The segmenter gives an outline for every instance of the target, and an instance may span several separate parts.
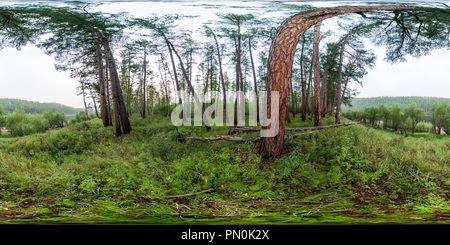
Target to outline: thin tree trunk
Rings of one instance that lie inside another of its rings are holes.
[[[313,75],[312,77],[313,71],[314,57],[311,61],[310,69],[309,74],[308,82],[306,92],[305,107],[306,105],[306,112],[309,116],[310,113],[309,104],[310,93],[311,89],[310,90],[313,77]]]
[[[146,116],[146,87],[147,69],[147,53],[145,45],[144,47],[144,56],[143,73],[143,89],[142,87],[143,92],[142,96],[143,100],[142,105],[142,118],[145,118]]]
[[[259,115],[259,99],[257,85],[257,79],[256,75],[254,62],[252,52],[251,42],[251,38],[249,36],[249,51],[251,63],[254,81],[254,89],[256,97],[256,119],[258,124],[260,122]]]
[[[184,78],[185,78],[192,93],[195,101],[198,106],[199,106],[200,108],[201,104],[193,87],[191,81],[187,75],[184,65],[180,56],[176,50],[171,42],[168,43],[171,45],[172,49],[177,57],[178,57],[182,71]],[[208,121],[207,118],[203,118],[207,131],[211,130],[211,126]]]
[[[103,124],[104,127],[112,126],[109,123],[108,119],[108,115],[110,112],[109,108],[107,105],[106,95],[105,90],[105,81],[104,76],[103,59],[99,45],[97,45],[96,48],[96,53],[98,69],[99,80],[100,96],[101,117]]]
[[[86,120],[89,120],[89,118],[88,114],[86,101],[85,96],[85,83],[83,82],[81,82],[81,87],[83,100],[85,111]]]
[[[321,21],[315,24],[314,33],[313,49],[314,61],[314,113],[315,117],[314,122],[314,126],[320,126],[322,125],[321,116],[322,112],[321,108],[320,83],[320,75],[319,54],[319,49],[320,31]]]
[[[177,92],[181,91],[180,90],[179,82],[176,70],[175,62],[173,56],[172,49],[170,43],[166,37],[164,36],[166,43],[168,47],[171,60],[173,72],[174,74],[174,78],[176,86]],[[182,100],[181,96],[177,99],[179,99],[179,105],[182,105]]]
[[[227,112],[226,109],[226,90],[224,78],[223,72],[222,63],[221,57],[220,50],[216,36],[214,32],[212,30],[211,32],[214,38],[216,46],[218,59],[219,65],[220,79],[221,85],[222,83],[223,97],[224,109],[225,113]],[[228,124],[229,120],[228,117],[226,117],[226,121]]]
[[[91,97],[93,101],[94,108],[97,118],[101,118],[100,117],[98,113],[97,106],[95,99],[94,93],[93,93],[91,88],[89,88],[89,90]]]
[[[328,74],[330,70],[331,66],[331,60],[334,59],[335,49],[333,48],[328,56],[328,65],[327,63],[324,69],[324,75],[322,81],[321,93],[322,103],[322,115],[325,116],[326,112],[327,114],[328,100]]]
[[[337,100],[335,119],[336,117],[335,123],[338,124],[340,123],[341,111],[341,105],[343,98],[343,96],[341,96],[342,74],[343,58],[344,54],[345,46],[351,34],[355,29],[354,27],[347,35],[341,46],[340,56],[338,72],[338,77],[336,93],[336,102]]]
[[[207,91],[208,91],[209,81],[209,72],[210,66],[209,68],[210,64],[208,60],[207,65],[206,72],[206,76],[203,77],[206,77],[205,85],[203,93],[203,97],[205,98]],[[206,105],[205,99],[204,100],[203,98],[202,105],[202,115],[203,115]],[[210,89],[212,90],[212,86]]]
[[[113,125],[112,122],[111,103],[110,94],[110,88],[109,83],[110,85],[109,72],[108,65],[105,65],[105,84],[106,88],[105,88],[107,100],[107,115],[108,125],[111,126]]]
[[[167,76],[167,72],[165,68],[163,59],[161,57],[160,61],[160,65],[158,67],[161,77],[163,85],[164,85],[164,91],[165,97],[164,102],[165,100],[166,111],[167,115],[169,115],[168,100],[168,91],[167,89],[168,85]],[[161,66],[164,71],[164,74],[161,69],[161,68]]]
[[[240,108],[240,95],[239,91],[244,88],[240,87],[241,70],[240,55],[241,50],[240,49],[240,22],[238,18],[237,20],[237,24],[238,30],[237,37],[237,41],[235,40],[236,60],[235,74],[236,76],[236,92],[235,105],[235,109],[234,113],[235,113],[234,121],[234,125],[237,126],[238,124],[238,112]]]
[[[304,121],[306,120],[306,79],[304,78],[303,69],[303,56],[305,40],[304,41],[302,44],[302,46],[300,58],[300,72],[302,91],[302,117],[301,115],[302,121]]]

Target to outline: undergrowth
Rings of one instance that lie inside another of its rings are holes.
[[[179,136],[213,136],[228,133],[228,127],[214,127],[209,133],[202,127],[174,127],[166,117],[155,117],[144,119],[132,116],[133,133],[117,138],[111,128],[103,128],[100,120],[93,120],[73,125],[69,127],[17,138],[4,138],[0,140],[0,208],[13,217],[18,213],[13,211],[25,200],[48,200],[44,206],[54,211],[56,206],[71,209],[87,209],[91,205],[101,203],[108,206],[135,207],[134,211],[128,210],[135,216],[157,214],[172,215],[180,210],[180,200],[186,207],[183,212],[193,214],[242,214],[248,207],[235,210],[236,202],[247,202],[253,200],[293,200],[297,198],[323,200],[325,195],[338,198],[342,205],[358,207],[397,208],[422,211],[438,207],[445,211],[450,183],[450,142],[449,138],[417,137],[405,137],[358,125],[326,129],[285,141],[289,153],[275,159],[265,159],[260,156],[257,143],[240,143],[224,141],[203,142],[190,140],[182,142],[178,141]],[[213,192],[175,200],[166,196],[198,192],[212,188]],[[312,126],[298,119],[286,127]],[[324,118],[324,124],[333,124],[333,118]],[[142,203],[152,203],[152,211]],[[278,206],[277,212],[283,212],[283,208]]]

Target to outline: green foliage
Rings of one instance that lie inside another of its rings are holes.
[[[440,104],[436,103],[434,103],[432,108],[431,111],[431,116],[433,125],[436,127],[436,134],[440,134],[441,128],[446,134],[450,134],[450,104],[444,103]]]
[[[425,122],[419,122],[416,126],[416,131],[419,132],[433,132],[433,124]]]
[[[416,107],[418,106],[414,103],[412,103],[409,107],[405,107],[404,109],[405,113],[405,116],[410,119],[410,122],[405,122],[405,123],[412,132],[414,132],[418,123],[422,121],[425,115],[425,111],[423,109],[419,108]]]
[[[8,115],[5,125],[9,132],[14,136],[23,136],[38,133],[42,133],[49,129],[49,128],[60,127],[60,128],[67,124],[67,120],[64,112],[52,112],[46,111],[43,115],[33,114],[28,114],[22,109],[17,109],[12,113]]]
[[[100,119],[89,120],[60,129],[18,138],[0,140],[0,196],[5,200],[13,200],[14,196],[32,193],[34,198],[52,198],[59,205],[64,204],[67,209],[78,210],[83,206],[93,212],[92,206],[99,202],[103,204],[140,215],[151,205],[153,214],[166,215],[177,210],[167,207],[182,203],[190,208],[184,211],[203,215],[226,214],[235,209],[243,215],[243,209],[236,206],[241,202],[246,203],[254,200],[275,204],[280,200],[306,200],[332,192],[335,198],[347,197],[347,208],[362,199],[375,205],[406,203],[411,208],[425,209],[421,198],[432,193],[439,201],[450,185],[449,161],[450,145],[445,138],[405,138],[391,132],[376,130],[359,125],[322,130],[285,141],[289,152],[274,160],[262,159],[255,144],[220,141],[209,142],[193,141],[178,142],[178,136],[211,135],[226,133],[227,128],[214,128],[209,133],[200,127],[172,127],[169,118],[160,116],[143,119],[137,115],[131,118],[134,130],[131,134],[118,138],[110,128],[104,128]],[[167,195],[177,195],[202,191],[213,187],[215,192],[179,199],[166,198]],[[286,205],[283,209],[292,209],[303,213],[298,207]],[[217,200],[221,205],[211,207],[211,200]],[[323,121],[333,123],[334,117],[326,117]],[[152,205],[142,201],[152,199]],[[419,206],[413,204],[415,200],[420,200]],[[256,208],[248,212],[254,215]],[[281,207],[271,207],[272,211]]]
[[[3,108],[0,104],[0,136],[2,132],[2,128],[6,126],[6,120],[4,116],[3,115]]]
[[[6,127],[12,135],[17,136],[22,136],[36,133],[40,133],[44,132],[48,127],[48,121],[40,115],[32,114],[26,114],[24,110],[18,109],[13,112],[12,114],[8,115],[6,122]]]
[[[45,103],[35,102],[17,99],[5,99],[1,98],[0,101],[0,106],[2,106],[6,115],[13,112],[17,109],[21,108],[27,113],[33,114],[34,113],[38,114],[42,114],[46,111],[62,112],[66,114],[74,114],[78,113],[82,109],[74,108],[60,104],[56,103]]]
[[[96,213],[105,206],[111,209],[100,213],[119,216],[133,208],[138,214],[181,217],[187,212],[191,215],[222,215],[226,218],[236,214],[253,217],[258,215],[263,203],[282,203],[282,208],[269,210],[294,216],[313,211],[297,206],[285,208],[285,204],[291,199],[312,198],[333,192],[334,198],[346,200],[344,210],[348,211],[349,206],[367,204],[383,206],[406,203],[414,209],[419,207],[407,203],[421,200],[426,207],[443,208],[448,202],[450,146],[447,135],[428,135],[424,138],[402,137],[395,133],[378,131],[361,125],[323,130],[286,141],[287,152],[278,159],[262,159],[255,143],[178,141],[178,136],[226,134],[226,128],[213,128],[210,133],[196,127],[173,127],[168,120],[158,115],[148,119],[132,118],[133,132],[119,138],[114,136],[111,128],[104,128],[95,115],[80,111],[69,122],[70,126],[62,129],[54,129],[66,125],[65,115],[48,108],[43,116],[27,114],[27,109],[14,109],[5,123],[13,135],[25,137],[0,140],[0,208],[6,207],[5,202],[22,201],[23,197],[44,199],[44,206],[66,211],[81,210]],[[36,6],[12,9],[19,14],[29,14],[28,20],[44,33],[51,33],[38,45],[49,54],[55,54],[57,61],[64,61],[67,57],[90,51],[100,41],[117,41],[130,22],[124,21],[124,14],[89,13],[86,9],[42,7]],[[390,123],[395,130],[418,130],[423,116],[419,103],[408,106],[386,103],[387,107],[372,105],[348,113],[350,117],[360,119],[374,126],[377,121],[384,120],[386,126]],[[424,42],[401,42],[401,53],[392,52],[398,43],[390,38],[400,36],[406,16],[414,20],[410,11],[403,15],[395,12],[396,21],[391,21],[392,29],[388,39],[378,40],[390,44],[388,52],[390,61],[401,59],[405,49],[420,57],[425,47]],[[180,16],[173,15],[140,22],[166,40],[188,38],[173,35],[174,23]],[[434,128],[447,132],[450,127],[449,105],[431,106]],[[131,69],[122,71],[125,99],[135,100],[131,83],[131,77],[142,77],[137,68],[131,76]],[[152,114],[165,114],[172,109],[160,95],[152,99]],[[348,78],[358,81],[366,71],[352,62],[345,66]],[[421,23],[419,29],[429,37],[439,36],[435,30],[445,28],[444,24],[435,24]],[[167,196],[196,192],[214,187],[214,192],[182,199]],[[254,19],[253,15],[223,15],[223,19],[234,23],[237,17],[246,20]],[[247,34],[238,35],[232,29],[221,28],[222,32],[232,40],[236,37],[249,38]],[[2,14],[3,26],[9,33],[12,15]],[[355,57],[365,58],[367,64],[372,64],[374,57],[362,50]],[[194,51],[188,47],[180,47],[185,56]],[[334,118],[323,118],[323,124],[331,124]],[[131,113],[135,106],[128,100],[127,108]],[[405,23],[413,30],[417,29],[415,23]],[[193,40],[189,39],[180,46],[191,45]],[[318,199],[327,206],[336,204]],[[358,48],[362,43],[353,43],[353,49]],[[426,16],[434,18],[430,11],[425,11]],[[250,216],[241,210],[252,210]],[[383,13],[389,20],[391,13]],[[27,27],[26,20],[19,23]],[[447,19],[439,12],[439,18]],[[226,77],[226,84],[232,82]],[[127,62],[123,60],[124,69]],[[292,122],[304,124],[309,122]]]
[[[430,116],[427,116],[423,108],[418,108],[414,102],[409,105],[410,106],[403,107],[396,103],[389,107],[383,104],[367,107],[363,110],[354,111],[350,110],[343,113],[343,115],[351,119],[355,119],[365,123],[369,122],[373,127],[376,120],[383,120],[384,130],[390,125],[394,131],[400,130],[406,133],[409,129],[413,134],[418,131],[423,132],[430,132],[440,134],[442,129],[446,134],[450,133],[450,105],[446,103],[439,104],[436,100],[430,110]],[[431,124],[423,121],[426,119],[431,120]]]
[[[433,104],[435,101],[439,103],[450,103],[450,98],[423,97],[418,97],[411,96],[407,97],[384,97],[362,98],[351,98],[351,107],[343,105],[342,107],[342,111],[354,110],[358,110],[363,109],[367,107],[374,106],[378,106],[379,104],[383,104],[388,107],[392,106],[395,103],[399,104],[402,107],[410,106],[414,102],[418,108],[422,108],[425,112],[429,112],[433,106]]]
[[[61,128],[67,125],[68,121],[64,112],[56,112],[46,111],[43,116],[48,122],[49,123],[49,127],[52,128],[58,127]]]
[[[92,113],[89,113],[86,117],[86,112],[84,111],[80,111],[74,117],[69,120],[68,124],[71,125],[78,123],[87,121],[96,118],[96,115]]]

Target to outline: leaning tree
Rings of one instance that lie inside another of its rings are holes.
[[[358,13],[371,11],[392,10],[405,10],[419,8],[415,6],[344,6],[346,7],[323,8],[311,10],[294,15],[286,19],[278,28],[273,38],[269,53],[268,63],[267,84],[267,115],[271,115],[272,110],[271,91],[278,91],[280,100],[274,103],[279,108],[272,108],[280,113],[278,119],[274,118],[270,118],[271,124],[265,127],[263,127],[267,130],[277,131],[272,127],[278,127],[278,132],[275,136],[267,137],[262,137],[260,150],[264,157],[273,157],[281,155],[283,150],[285,122],[290,84],[291,80],[293,62],[296,49],[298,43],[303,34],[312,26],[328,18],[349,13]],[[266,122],[264,125],[268,124],[267,118],[264,118]]]
[[[111,41],[116,37],[121,34],[122,30],[127,27],[123,24],[124,14],[118,14],[90,13],[84,8],[43,6],[33,5],[22,7],[12,7],[1,9],[1,19],[5,24],[2,29],[8,31],[8,37],[12,37],[15,44],[19,43],[22,40],[28,40],[29,33],[39,33],[40,41],[45,46],[57,52],[62,52],[75,47],[79,47],[81,43],[85,44],[90,43],[94,47],[103,47],[102,53],[105,54],[111,82],[111,89],[113,101],[114,119],[117,136],[131,132],[131,125],[128,117],[123,99],[117,68],[111,47]],[[16,25],[11,24],[11,20],[16,20]],[[15,30],[13,34],[8,30]],[[15,19],[16,15],[20,17]],[[24,29],[24,26],[30,28]]]

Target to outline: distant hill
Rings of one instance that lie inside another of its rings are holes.
[[[439,103],[450,103],[450,98],[426,97],[419,97],[412,96],[408,97],[384,97],[362,98],[354,98],[351,100],[352,108],[344,105],[342,107],[342,111],[353,110],[357,110],[372,106],[372,105],[376,106],[381,103],[387,106],[391,106],[392,104],[396,103],[403,107],[408,106],[412,103],[415,102],[418,107],[424,109],[427,113],[432,106],[435,101]]]
[[[3,108],[4,113],[7,114],[12,113],[14,110],[23,108],[26,113],[31,113],[31,114],[35,113],[40,114],[45,112],[43,111],[54,111],[63,112],[67,115],[75,114],[84,109],[82,108],[75,108],[57,103],[48,103],[34,102],[25,100],[15,99],[0,99],[0,104]]]

